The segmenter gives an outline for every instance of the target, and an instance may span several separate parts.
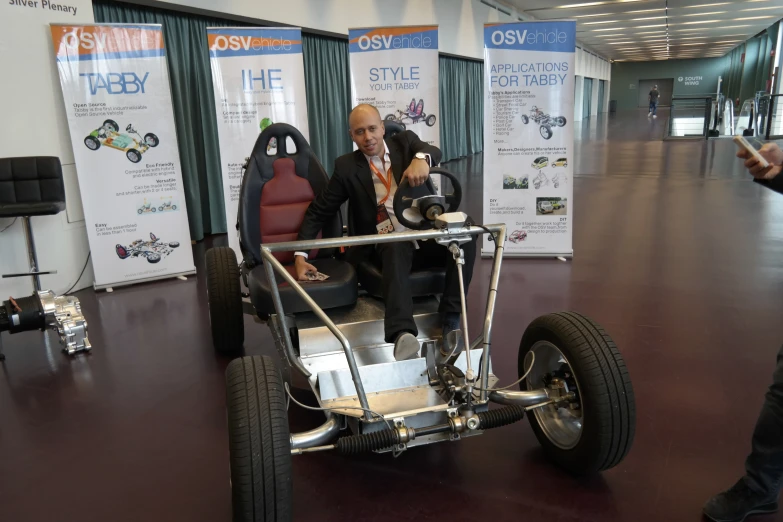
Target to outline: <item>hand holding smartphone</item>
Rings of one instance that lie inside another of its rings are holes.
[[[745,150],[754,158],[758,161],[758,166],[762,169],[766,168],[770,165],[765,158],[750,144],[744,136],[738,135],[733,136],[733,140],[740,148]]]

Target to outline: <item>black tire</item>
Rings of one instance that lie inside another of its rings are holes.
[[[436,116],[434,115],[429,115],[425,120],[425,124],[430,127],[434,126],[434,125],[436,121]]]
[[[524,124],[528,124],[529,120],[529,117],[527,115],[523,115],[522,114],[521,119]]]
[[[130,161],[134,163],[138,163],[141,161],[142,157],[141,153],[140,153],[135,149],[130,149],[126,151],[126,156]]]
[[[545,139],[550,139],[553,135],[552,131],[550,127],[546,125],[541,125],[540,130],[541,136]]]
[[[119,131],[119,126],[114,120],[108,119],[103,122],[103,126],[107,126],[111,128],[115,132]]]
[[[571,311],[546,315],[536,319],[527,327],[520,345],[518,363],[520,377],[524,373],[525,356],[538,341],[548,342],[557,347],[567,360],[575,377],[581,405],[581,435],[573,447],[565,450],[554,443],[540,425],[538,417],[533,412],[528,416],[532,429],[547,455],[556,463],[575,475],[590,475],[614,467],[622,461],[631,448],[635,432],[636,411],[634,393],[625,363],[614,342],[602,327],[583,315]],[[531,383],[531,388],[539,388],[543,383]],[[520,384],[521,389],[528,389],[525,381]],[[538,358],[533,368],[539,363]]]
[[[176,210],[177,209],[177,205],[172,205],[171,207],[172,211]]]
[[[144,137],[144,141],[151,147],[157,147],[159,143],[159,139],[155,134],[151,133],[147,133]]]
[[[172,241],[174,242],[170,242],[169,245],[172,248],[178,248],[180,245],[180,243],[176,241]]]
[[[228,366],[226,373],[226,393],[232,492],[233,522],[290,522],[293,518],[293,497],[290,435],[287,417],[285,392],[281,375],[270,356],[252,356],[233,360]]]
[[[242,300],[240,284],[240,274],[235,253],[230,247],[217,247],[206,251],[206,271],[208,295],[208,307],[209,311],[213,344],[216,351],[228,354],[234,354],[242,350],[244,339],[244,326]]]
[[[143,210],[142,209],[138,209],[138,214],[142,214],[143,212]]]
[[[148,262],[152,264],[154,264],[160,262],[162,258],[160,254],[155,253],[151,253],[146,256]]]
[[[563,127],[566,125],[567,121],[565,117],[561,116],[556,118],[556,122],[557,126],[562,127]]]
[[[85,145],[89,149],[94,151],[99,149],[101,145],[100,141],[95,137],[91,135],[87,136],[84,140]]]
[[[394,114],[387,114],[384,119],[386,121],[396,121],[396,118]]]

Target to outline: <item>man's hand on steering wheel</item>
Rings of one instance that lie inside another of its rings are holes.
[[[402,178],[403,179],[407,178],[411,186],[416,187],[424,184],[429,176],[429,165],[426,160],[415,158],[404,172]]]
[[[295,267],[297,280],[302,281],[309,281],[310,279],[307,275],[309,272],[314,274],[318,271],[316,267],[308,263],[306,259],[303,256],[299,255],[295,257]]]

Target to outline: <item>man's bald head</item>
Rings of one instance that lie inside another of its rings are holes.
[[[385,128],[379,112],[377,108],[369,104],[359,104],[351,112],[349,116],[349,133],[352,139],[359,149],[365,154],[369,156],[375,156],[383,153],[385,149],[383,138],[385,132]]]
[[[355,117],[362,116],[375,116],[380,122],[381,118],[380,113],[376,107],[372,105],[368,104],[360,104],[353,108],[349,115],[349,127],[352,127],[352,122]]]

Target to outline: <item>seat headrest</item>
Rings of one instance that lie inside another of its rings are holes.
[[[383,122],[385,129],[384,139],[390,138],[396,134],[404,132],[405,129],[402,126],[402,125],[392,120],[387,120]]]

